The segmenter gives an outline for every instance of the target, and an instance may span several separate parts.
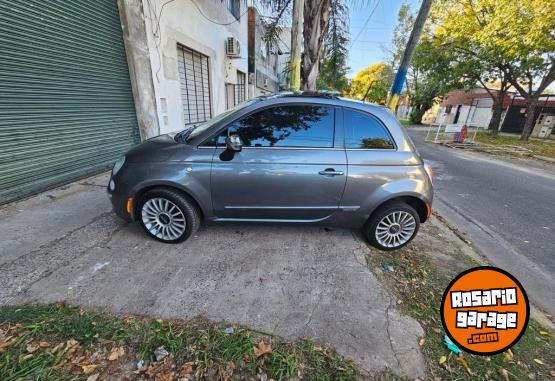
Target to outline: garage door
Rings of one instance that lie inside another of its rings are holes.
[[[138,129],[116,0],[75,1],[56,0],[0,1],[0,203],[8,201],[106,168],[128,149],[139,141]]]
[[[180,82],[185,125],[203,122],[211,118],[211,103],[209,81],[209,70],[208,57],[202,54],[182,46],[178,46],[178,67],[180,78]]]

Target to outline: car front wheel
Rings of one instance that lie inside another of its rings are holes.
[[[373,215],[366,228],[366,236],[370,244],[375,247],[382,250],[389,251],[399,249],[409,243],[416,235],[419,229],[420,223],[418,213],[410,205],[403,203],[391,203],[382,207]]]
[[[140,220],[141,224],[147,233],[152,237],[160,241],[168,243],[177,243],[185,240],[198,229],[200,222],[200,214],[195,204],[186,197],[177,191],[170,189],[162,188],[158,188],[149,191],[140,199]]]

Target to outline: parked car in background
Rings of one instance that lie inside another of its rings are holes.
[[[306,223],[362,229],[369,242],[376,247],[385,250],[397,249],[409,243],[417,234],[420,224],[430,217],[433,192],[431,175],[404,129],[387,109],[322,93],[286,93],[249,100],[199,126],[191,126],[176,134],[162,135],[142,143],[131,150],[114,165],[107,192],[117,214],[126,220],[140,223],[149,235],[160,241],[174,243],[184,241],[196,231],[201,222],[255,222]]]

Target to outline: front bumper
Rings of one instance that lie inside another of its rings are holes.
[[[133,218],[127,211],[127,205],[128,195],[120,194],[114,191],[111,191],[108,186],[106,190],[109,198],[112,204],[113,210],[118,216],[128,222],[133,222]]]

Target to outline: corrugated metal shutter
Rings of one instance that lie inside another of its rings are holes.
[[[139,140],[137,124],[117,4],[115,0],[76,1],[50,0],[2,1],[0,8],[0,202],[5,202],[25,195],[105,168]]]
[[[206,121],[211,118],[211,101],[210,94],[208,57],[190,49],[182,46],[178,46],[178,61],[184,118],[185,124],[197,123]]]

